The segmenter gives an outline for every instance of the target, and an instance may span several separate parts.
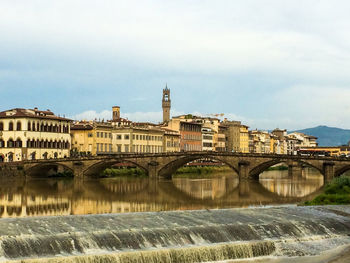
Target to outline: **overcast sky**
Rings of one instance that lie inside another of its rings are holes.
[[[123,1],[111,0],[0,0],[0,111],[16,107],[50,109],[56,113],[74,118],[110,118],[112,105],[121,105],[122,116],[138,121],[161,121],[161,93],[166,83],[171,90],[172,114],[189,113],[225,113],[226,117],[242,121],[252,128],[268,129],[279,128],[295,129],[323,125],[350,128],[350,1],[331,0],[243,0],[239,1],[225,0],[148,0],[127,0]]]

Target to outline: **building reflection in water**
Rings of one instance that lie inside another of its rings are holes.
[[[237,207],[244,207],[254,205],[285,204],[298,202],[311,199],[313,194],[323,186],[323,177],[311,170],[303,170],[301,178],[288,177],[288,171],[270,171],[262,174],[260,181],[245,181],[239,182],[238,178],[233,176],[215,176],[211,178],[192,178],[174,178],[170,180],[151,180],[147,178],[122,179],[124,178],[83,180],[61,179],[43,179],[0,181],[0,217],[18,217],[90,214],[139,212],[154,211],[198,209],[207,209]]]
[[[304,197],[309,195],[313,193],[323,187],[324,181],[324,177],[320,172],[315,169],[311,168],[304,168],[301,170],[301,174],[294,176],[289,176],[288,171],[284,170],[280,171],[271,171],[265,172],[260,175],[260,182],[264,188],[273,193],[275,193],[279,196],[288,197]]]

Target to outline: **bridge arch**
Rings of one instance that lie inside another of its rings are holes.
[[[39,163],[26,169],[26,175],[30,177],[47,177],[51,175],[57,174],[59,172],[68,172],[72,173],[72,176],[74,174],[74,170],[70,167],[64,164],[65,163],[47,162],[49,163]]]
[[[265,171],[272,166],[281,163],[286,163],[288,166],[288,164],[291,160],[276,158],[278,159],[272,159],[265,162],[261,163],[254,167],[250,169],[249,176],[251,178],[255,179],[259,179],[259,175],[263,172]],[[322,168],[318,166],[313,163],[306,160],[292,160],[298,163],[300,165],[305,165],[313,168],[317,170],[323,175],[324,175],[324,172]]]
[[[130,163],[141,169],[147,173],[145,174],[148,174],[148,170],[142,165],[134,161],[132,161],[125,159],[108,159],[106,160],[101,160],[93,164],[84,170],[83,175],[89,177],[97,177],[106,169],[111,167],[112,165],[120,163]]]
[[[170,179],[175,172],[180,168],[189,162],[205,158],[208,159],[218,161],[223,163],[230,167],[232,170],[238,174],[238,167],[237,167],[233,164],[224,158],[223,157],[208,155],[190,155],[180,158],[178,158],[168,163],[161,168],[158,172],[158,176],[161,177],[165,178]]]
[[[348,165],[346,165],[336,170],[334,174],[334,177],[338,177],[342,175],[344,173],[350,170],[350,164]]]

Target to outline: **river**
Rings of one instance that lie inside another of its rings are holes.
[[[197,262],[205,259],[215,262],[229,262],[221,259],[236,257],[233,262],[252,262],[237,258],[252,257],[259,262],[331,262],[341,262],[348,259],[350,239],[350,208],[339,208],[339,212],[331,209],[297,208],[295,205],[311,199],[322,192],[323,176],[315,169],[305,168],[297,175],[292,175],[287,171],[267,171],[260,175],[259,181],[244,180],[240,181],[235,174],[223,173],[202,176],[197,174],[174,177],[170,180],[153,180],[146,178],[111,178],[79,180],[66,178],[34,178],[1,180],[0,188],[0,262],[16,262],[23,259],[27,262],[37,262],[37,257],[41,257],[40,262],[190,262]]]
[[[14,180],[2,180],[0,186],[0,217],[16,217],[41,216],[98,214],[111,213],[168,211],[173,210],[188,210],[211,209],[286,204],[295,204],[311,199],[320,192],[323,185],[323,177],[317,171],[310,169],[304,169],[301,177],[295,178],[288,176],[288,171],[269,171],[262,174],[259,181],[246,181],[240,182],[234,174],[214,174],[210,176],[190,175],[186,178],[176,177],[171,180],[151,180],[147,178],[111,178],[82,180],[45,178],[40,179]]]

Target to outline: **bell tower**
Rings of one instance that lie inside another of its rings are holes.
[[[167,84],[164,90],[163,88],[162,108],[163,110],[163,123],[166,123],[170,121],[170,110],[171,106],[170,93],[170,89],[168,89]]]

